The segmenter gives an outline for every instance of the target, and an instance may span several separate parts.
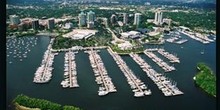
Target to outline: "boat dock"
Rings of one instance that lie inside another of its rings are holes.
[[[170,35],[172,36],[167,39],[166,40],[166,41],[171,43],[182,44],[188,41],[189,40],[181,38],[180,33],[176,31],[174,32]]]
[[[73,46],[73,47],[66,49],[52,49],[52,52],[68,52],[69,50],[72,51],[87,50],[90,50],[91,48],[96,49],[105,49],[108,47],[106,46],[91,47],[87,47],[77,46]]]
[[[36,69],[38,70],[36,70],[33,82],[38,83],[44,83],[49,82],[50,78],[51,80],[52,74],[53,67],[52,67],[54,56],[58,54],[59,53],[52,53],[51,51],[51,47],[53,43],[54,39],[55,38],[52,38],[49,44],[47,49],[44,54],[43,59],[41,63],[41,66]]]
[[[72,52],[70,49],[69,51],[65,53],[65,57],[63,58],[65,58],[64,62],[65,60],[64,65],[64,79],[61,83],[62,87],[64,88],[71,87],[69,88],[79,87],[78,83],[77,82],[77,78],[76,74],[77,75],[76,67],[75,58],[75,54],[78,52]]]
[[[147,50],[150,50],[148,49],[144,51],[144,54],[148,56],[150,58],[158,65],[166,72],[169,72],[175,70],[175,67],[171,66],[170,66],[165,62],[154,54],[153,52]]]
[[[143,97],[145,95],[151,95],[151,90],[146,88],[148,87],[139,79],[135,76],[131,69],[129,69],[129,67],[127,65],[118,54],[112,51],[111,48],[109,48],[107,49],[110,54],[116,62],[123,73],[127,79],[127,81],[131,88],[134,93],[134,96],[137,97]]]
[[[167,78],[161,74],[157,73],[154,69],[152,69],[150,65],[143,60],[140,56],[137,55],[139,54],[130,53],[132,54],[129,54],[133,59],[142,69],[147,75],[148,77],[152,79],[152,80],[162,92],[165,96],[172,96],[179,95],[183,94],[183,92],[179,90],[176,86],[176,82],[175,84],[171,83],[173,82],[167,79],[169,78]]]
[[[203,43],[203,44],[207,44],[211,42],[213,42],[215,41],[210,39],[205,35],[203,35],[199,33],[197,33],[186,31],[180,31],[180,30],[178,31],[184,34],[193,39]]]
[[[112,82],[110,77],[109,77],[106,69],[103,62],[102,62],[101,58],[98,54],[97,52],[98,52],[97,50],[93,50],[93,48],[91,48],[90,51],[84,51],[89,54],[89,57],[91,65],[95,74],[94,74],[96,78],[96,80],[95,81],[100,85],[98,93],[99,96],[103,96],[106,95],[111,92],[115,92],[117,91],[116,88]]]
[[[180,61],[178,57],[174,55],[169,53],[170,52],[166,52],[164,49],[158,49],[158,53],[159,53],[165,57],[170,60],[171,63],[180,63]]]

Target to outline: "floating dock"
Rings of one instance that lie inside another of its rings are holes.
[[[51,51],[51,47],[53,43],[54,39],[55,38],[52,38],[49,44],[47,49],[44,54],[43,59],[41,63],[41,66],[36,69],[38,70],[36,70],[33,82],[38,83],[46,83],[50,81],[51,80],[53,67],[52,67],[54,56],[58,54],[59,53],[52,53]]]
[[[115,92],[117,91],[116,88],[111,80],[111,78],[109,77],[106,69],[103,62],[102,62],[101,58],[98,54],[97,52],[98,52],[97,50],[93,50],[93,48],[91,48],[90,51],[84,51],[89,54],[89,59],[92,67],[95,74],[93,75],[95,75],[97,84],[99,84],[100,85],[98,93],[99,96],[103,96],[106,95],[111,92]]]
[[[130,54],[129,54],[133,59],[142,69],[147,75],[148,77],[152,79],[152,80],[162,92],[165,96],[172,96],[179,95],[183,94],[183,92],[179,90],[176,86],[176,82],[175,84],[171,83],[173,82],[167,79],[169,78],[167,78],[161,74],[157,73],[154,69],[152,69],[150,65],[147,63],[139,56],[136,54],[132,53]]]
[[[158,65],[166,72],[169,72],[175,70],[175,67],[173,66],[168,65],[168,64],[158,57],[152,52],[147,50],[145,50],[144,53],[146,55],[150,58]]]
[[[61,83],[62,87],[65,88],[69,87],[70,88],[79,87],[78,83],[77,82],[77,74],[76,67],[75,58],[75,54],[78,52],[72,52],[70,49],[69,51],[65,53],[65,57],[63,58],[65,58],[64,63],[64,79]]]

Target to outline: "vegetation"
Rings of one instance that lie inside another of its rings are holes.
[[[214,12],[209,12],[203,11],[205,12],[188,12],[190,13],[182,12],[164,12],[163,17],[166,18],[170,18],[174,21],[179,22],[179,25],[182,25],[188,27],[193,30],[197,30],[195,29],[200,28],[208,30],[216,30],[216,13]]]
[[[135,53],[141,53],[145,50],[144,49],[143,47],[134,48],[125,50],[121,50],[117,45],[112,45],[110,46],[113,51],[118,53],[119,54],[128,54],[132,52]]]
[[[15,103],[16,105],[16,103],[22,106],[28,107],[31,108],[38,108],[42,110],[80,110],[79,108],[71,106],[63,106],[63,107],[59,104],[55,103],[42,99],[31,98],[25,95],[21,94],[22,95],[18,95],[13,101],[13,103]]]
[[[197,67],[199,71],[199,72],[195,77],[195,83],[204,90],[204,91],[213,96],[216,97],[216,77],[213,73],[211,69],[206,65],[203,63],[199,63],[198,65],[197,63]]]
[[[77,40],[73,40],[70,38],[65,38],[61,36],[58,36],[55,40],[52,46],[53,49],[63,49],[70,48],[74,46],[80,46],[84,47],[95,46],[107,46],[109,43],[111,39],[110,38],[98,37],[92,37],[87,39]]]

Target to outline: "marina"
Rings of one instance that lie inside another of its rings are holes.
[[[177,83],[172,84],[174,83],[173,82],[161,74],[157,73],[154,69],[152,69],[150,65],[146,63],[143,59],[136,54],[132,53],[130,54],[129,54],[133,59],[142,69],[147,75],[157,86],[163,93],[165,96],[169,96],[182,95],[183,93],[183,92],[179,90],[176,86]]]
[[[77,74],[76,67],[75,58],[75,54],[77,54],[77,52],[73,52],[69,50],[69,51],[65,53],[64,62],[64,79],[61,83],[62,87],[65,88],[69,87],[70,88],[79,87],[78,83],[77,82]]]
[[[13,37],[9,37],[11,38],[7,38],[6,42],[6,46],[7,58],[13,57],[12,58],[21,62],[28,58],[28,54],[31,50],[33,48],[37,45],[37,42],[38,38],[36,37],[23,37],[19,38]],[[12,61],[9,62],[13,63]]]
[[[196,64],[201,60],[210,65],[213,70],[216,70],[216,63],[215,57],[216,43],[211,43],[203,47],[203,44],[192,39],[189,39],[189,43],[181,44],[185,48],[180,49],[181,45],[173,45],[166,42],[162,47],[168,52],[175,52],[181,60],[181,63],[175,66],[179,71],[172,71],[172,74],[161,74],[174,85],[178,82],[177,86],[185,95],[177,96],[165,97],[161,90],[158,87],[146,74],[134,60],[129,56],[121,56],[129,67],[147,86],[153,93],[151,96],[136,98],[131,90],[130,85],[128,85],[127,80],[123,73],[107,50],[102,48],[99,53],[99,54],[102,59],[106,69],[110,70],[108,75],[111,77],[114,84],[117,88],[117,93],[110,94],[103,97],[98,96],[97,92],[100,86],[96,84],[92,67],[90,69],[89,55],[84,53],[83,51],[79,51],[75,56],[77,75],[77,80],[80,85],[80,88],[64,89],[63,90],[60,84],[63,79],[64,74],[64,60],[65,52],[61,52],[55,57],[53,65],[53,76],[49,83],[40,85],[32,83],[36,69],[41,63],[42,57],[47,49],[50,39],[49,37],[24,37],[24,44],[29,43],[29,50],[27,56],[22,62],[17,58],[13,58],[13,51],[14,47],[7,50],[7,66],[7,83],[8,87],[6,88],[8,92],[7,97],[7,105],[11,107],[11,102],[18,94],[22,93],[27,94],[31,97],[36,97],[49,100],[58,103],[65,105],[66,104],[79,106],[84,109],[94,110],[105,109],[107,107],[118,110],[124,109],[129,110],[140,109],[146,108],[159,110],[168,109],[184,110],[188,109],[203,110],[207,109],[212,110],[216,110],[216,100],[208,96],[197,88],[192,81],[195,71]],[[144,54],[137,54],[140,56],[158,73],[161,68]],[[30,44],[30,39],[35,46],[33,48]],[[26,47],[26,45],[18,45],[22,48]],[[155,48],[155,46],[149,47],[147,44],[146,48]],[[15,39],[11,39],[9,43],[12,43]],[[201,51],[205,51],[205,54],[201,55]],[[36,40],[37,45],[34,44],[35,38]],[[21,38],[17,38],[16,42]],[[171,79],[176,81],[176,82],[169,80]],[[101,106],[93,106],[99,104]],[[187,56],[191,53],[190,57]],[[154,106],[159,105],[161,106]]]
[[[189,40],[185,39],[181,38],[181,37],[179,32],[175,31],[176,32],[171,32],[169,35],[171,36],[165,40],[168,41],[166,42],[178,44],[182,44],[188,41]]]
[[[153,52],[149,51],[149,49],[146,49],[144,52],[145,56],[146,55],[150,58],[158,65],[166,72],[170,72],[171,71],[176,70],[174,66],[171,66],[169,65],[160,58],[156,56]]]
[[[157,53],[158,52],[159,53],[168,59],[169,59],[171,63],[180,63],[180,61],[178,57],[172,54],[170,54],[170,53],[165,51],[165,49],[158,49]]]
[[[146,85],[139,79],[135,76],[131,69],[129,69],[129,68],[126,64],[118,54],[113,52],[111,49],[112,48],[109,48],[107,49],[110,54],[113,58],[119,67],[121,71],[122,71],[124,75],[127,79],[127,81],[131,88],[134,93],[134,97],[143,97],[145,95],[151,95],[152,93],[150,89],[148,89]]]
[[[37,68],[33,81],[35,83],[46,83],[50,81],[51,80],[53,67],[52,68],[54,56],[58,54],[59,53],[52,53],[51,51],[51,47],[53,43],[54,39],[55,38],[52,38],[49,44],[47,49],[44,54],[42,62],[41,61],[41,66]]]
[[[97,54],[98,50],[93,50],[93,48],[90,48],[92,49],[88,51],[84,51],[89,54],[89,59],[94,72],[94,74],[96,78],[96,80],[95,80],[98,85],[100,85],[99,88],[98,95],[101,96],[107,95],[109,93],[113,92],[117,92],[116,88],[111,80],[111,79],[108,75],[107,70],[105,68],[104,64],[101,59],[101,57]]]

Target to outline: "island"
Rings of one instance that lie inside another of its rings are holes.
[[[55,103],[42,99],[40,99],[32,98],[22,94],[18,95],[13,101],[14,106],[15,104],[15,109],[18,110],[81,110],[80,108],[72,106],[66,106],[68,105],[63,106],[59,104]]]
[[[215,97],[216,97],[216,77],[213,73],[212,71],[206,64],[202,63],[198,63],[197,65],[197,69],[200,71],[194,76],[196,77],[193,78],[196,84],[206,92],[211,95]]]

